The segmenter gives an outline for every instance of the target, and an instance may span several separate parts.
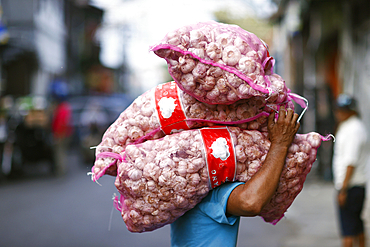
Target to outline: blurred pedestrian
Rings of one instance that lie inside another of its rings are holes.
[[[68,88],[66,82],[59,80],[53,82],[51,89],[51,93],[53,98],[56,102],[55,108],[53,112],[52,122],[51,124],[53,136],[54,146],[54,163],[55,161],[54,171],[55,175],[63,175],[66,171],[66,163],[68,142],[70,137],[72,134],[72,126],[71,122],[72,116],[72,112],[71,107],[67,100],[68,92]]]
[[[363,123],[359,117],[356,100],[350,96],[342,93],[337,99],[336,103],[335,116],[338,123],[338,127],[336,133],[336,140],[334,144],[333,167],[335,188],[338,190],[337,200],[339,217],[339,223],[341,232],[343,247],[353,246],[357,242],[360,247],[365,247],[364,223],[361,216],[365,198],[366,172],[365,168],[368,157],[368,153],[366,149],[367,135],[367,131]]]
[[[88,102],[87,107],[83,111],[80,118],[80,123],[81,127],[85,129],[84,133],[81,138],[82,144],[82,150],[84,161],[87,163],[94,163],[95,159],[94,153],[90,147],[94,146],[101,142],[102,136],[105,130],[107,125],[109,125],[108,118],[109,120],[108,114],[104,110],[97,101]]]

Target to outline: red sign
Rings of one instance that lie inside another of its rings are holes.
[[[211,127],[207,128],[200,129],[204,144],[208,169],[209,177],[210,184],[212,189],[228,181],[235,181],[236,165],[236,158],[233,145],[231,136],[229,131],[227,127]]]
[[[178,88],[176,82],[172,81],[164,84],[158,85],[155,90],[155,100],[156,108],[160,122],[161,128],[166,135],[171,134],[173,130],[188,130],[190,129],[185,121],[186,117],[184,112],[182,108],[181,102],[178,93]]]

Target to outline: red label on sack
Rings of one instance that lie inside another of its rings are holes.
[[[190,129],[185,121],[186,117],[184,112],[178,95],[178,91],[177,87],[176,82],[172,81],[164,84],[158,85],[155,90],[155,100],[156,108],[160,122],[161,128],[166,135],[170,134],[176,130],[188,130]]]
[[[236,159],[232,139],[227,127],[216,127],[212,128],[207,128],[199,129],[203,139],[207,165],[208,169],[210,184],[212,189],[226,182],[235,180],[236,164]]]

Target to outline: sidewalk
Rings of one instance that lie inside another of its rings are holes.
[[[238,247],[331,247],[341,247],[341,240],[338,229],[335,200],[336,194],[333,183],[319,180],[311,176],[308,176],[303,189],[286,213],[284,218],[275,226],[264,222],[259,217],[249,218],[242,218],[239,232]],[[367,243],[370,243],[369,236],[370,236],[369,227],[367,227]],[[366,223],[369,225],[369,218]],[[366,208],[368,213],[369,207]]]
[[[337,247],[341,246],[341,243],[338,229],[335,206],[335,191],[332,183],[312,180],[307,180],[302,192],[298,196],[286,214],[287,221],[294,227],[294,232],[287,237],[282,246],[287,247],[313,247],[317,246],[324,247]]]
[[[337,247],[341,246],[341,241],[338,227],[336,206],[335,202],[336,198],[336,192],[332,183],[323,181],[310,177],[308,177],[303,190],[298,196],[286,214],[286,218],[295,229],[293,233],[288,236],[281,246],[284,247],[313,247],[317,246],[324,247]],[[369,238],[370,234],[368,225],[369,221],[368,219],[366,223],[367,242],[369,247]],[[366,204],[365,205],[364,212],[366,210],[365,216],[367,217],[368,208]]]

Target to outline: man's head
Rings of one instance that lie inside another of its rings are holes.
[[[347,119],[353,115],[357,115],[357,103],[356,99],[346,94],[342,94],[340,95],[339,95],[336,101],[335,110],[335,115],[338,121],[341,122]]]

